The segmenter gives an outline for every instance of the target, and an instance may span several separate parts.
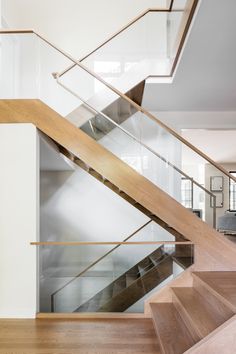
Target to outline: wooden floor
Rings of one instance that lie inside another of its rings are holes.
[[[159,348],[151,319],[118,319],[108,320],[104,319],[92,320],[58,320],[38,319],[36,320],[0,320],[0,354],[7,354],[79,354],[120,354],[125,353],[129,354],[133,353],[137,354],[141,353],[150,354],[160,354]]]

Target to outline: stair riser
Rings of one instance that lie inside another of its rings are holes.
[[[172,261],[169,256],[162,264],[155,267],[147,273],[141,278],[139,278],[135,281],[127,288],[119,294],[114,297],[108,302],[101,307],[99,311],[106,312],[122,312],[132,305],[167,278],[171,275],[173,270],[172,267]]]
[[[162,354],[181,354],[193,346],[196,342],[192,336],[189,330],[185,324],[182,320],[173,303],[153,303],[155,304],[150,304],[152,317],[156,333],[159,340],[160,345]]]
[[[199,330],[195,325],[188,313],[179,300],[177,296],[173,293],[172,298],[172,300],[181,318],[187,327],[189,331],[191,334],[192,338],[194,338],[194,341],[198,342],[198,341],[202,339],[203,337]]]
[[[215,305],[222,313],[225,317],[226,318],[233,316],[234,312],[230,304],[228,304],[226,300],[212,289],[204,282],[193,273],[193,285],[196,290],[212,304],[216,304]]]

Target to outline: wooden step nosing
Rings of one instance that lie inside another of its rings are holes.
[[[153,316],[152,315],[153,313],[151,308],[151,315],[151,316],[154,328],[157,336],[159,340],[159,344],[161,349],[161,353],[164,354],[168,354],[166,350],[165,349],[161,336],[159,332],[158,327]],[[151,307],[151,303],[150,306]]]
[[[192,344],[189,348],[193,346],[197,341],[192,335],[188,328],[187,328],[185,323],[177,310],[174,305],[173,302],[167,302],[165,303],[150,303],[151,312],[152,320],[153,318],[154,328],[156,333],[159,340],[159,343],[162,350],[162,353],[167,354],[174,354],[173,350],[169,351],[170,347],[169,348],[165,348],[165,340],[162,339],[162,334],[159,330],[158,319],[156,322],[155,317],[155,308],[154,308],[156,304],[163,304],[172,306],[174,312],[173,315],[175,318],[175,322],[178,323],[179,329],[182,333],[183,329],[186,335],[185,337],[188,337],[188,339],[185,339],[185,345],[190,345],[190,343],[186,343],[190,340]]]
[[[236,313],[236,308],[233,304],[217,291],[210,285],[202,279],[196,274],[193,272],[192,274],[194,278],[198,281],[209,291],[220,301],[222,301],[222,303],[235,313]]]
[[[173,290],[172,295],[173,299],[176,300],[179,305],[178,308],[175,304],[175,302],[173,301],[173,303],[175,306],[181,318],[191,333],[191,334],[194,338],[197,341],[201,340],[204,336],[201,332],[197,325],[195,323],[193,318],[189,312],[186,308],[181,300],[176,293],[175,294]]]
[[[232,315],[232,317],[231,317],[221,325],[214,330],[198,342],[193,345],[193,346],[183,353],[184,354],[194,354],[196,349],[197,354],[199,348],[210,340],[211,341],[214,336],[221,332],[221,330],[225,328],[226,326],[230,324],[234,321],[236,320],[236,315]],[[208,354],[208,352],[202,352],[202,351],[198,353],[206,353]]]

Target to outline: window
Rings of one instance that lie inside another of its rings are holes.
[[[192,208],[192,189],[191,180],[190,180],[186,178],[181,178],[181,202],[184,207],[188,208]]]
[[[236,183],[230,179],[229,184],[229,210],[232,211],[236,211]],[[228,171],[235,177],[236,177],[236,171]]]

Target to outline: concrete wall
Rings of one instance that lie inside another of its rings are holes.
[[[0,181],[0,239],[1,243],[0,252],[0,318],[15,318],[19,317],[34,318],[37,311],[37,297],[38,293],[37,280],[37,250],[35,246],[30,246],[30,241],[38,241],[38,206],[39,160],[38,137],[36,129],[32,124],[0,124],[0,162],[1,166]]]

